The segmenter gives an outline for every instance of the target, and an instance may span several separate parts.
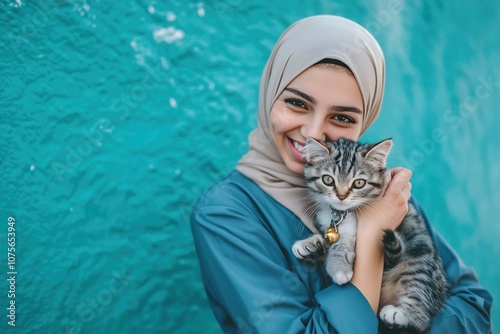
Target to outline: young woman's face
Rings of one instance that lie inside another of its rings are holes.
[[[273,104],[270,115],[270,132],[274,142],[286,166],[292,171],[299,174],[303,173],[306,161],[299,149],[304,146],[307,137],[312,137],[319,141],[336,140],[342,137],[353,140],[357,140],[361,134],[363,102],[361,93],[353,74],[340,67],[336,68],[320,66],[313,66],[303,72],[292,81]]]

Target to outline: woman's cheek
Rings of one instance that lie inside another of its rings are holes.
[[[275,133],[284,133],[293,129],[293,123],[294,119],[293,115],[285,110],[281,109],[273,109],[270,116],[270,121],[272,129]]]
[[[347,128],[343,128],[339,126],[330,125],[329,129],[327,132],[327,136],[329,139],[334,141],[339,139],[340,138],[344,138],[349,139],[355,141],[357,141],[359,138],[361,130],[361,126],[355,125],[357,126]]]

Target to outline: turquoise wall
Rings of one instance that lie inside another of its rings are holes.
[[[204,294],[188,221],[191,206],[203,189],[230,171],[246,149],[248,133],[256,126],[257,93],[260,75],[275,40],[290,23],[305,16],[328,13],[346,16],[369,28],[384,48],[387,64],[387,85],[382,114],[363,139],[369,141],[392,137],[395,145],[389,164],[413,169],[413,192],[436,227],[469,265],[473,265],[483,285],[499,300],[500,294],[499,278],[500,236],[500,168],[499,132],[500,76],[499,58],[500,2],[496,1],[337,1],[153,1],[53,0],[45,1],[6,0],[0,7],[0,68],[0,182],[0,333],[220,333]],[[15,217],[15,298],[9,298],[7,239],[9,217]],[[9,301],[15,300],[16,328],[7,325]],[[495,304],[493,314],[495,324],[500,321],[500,312]]]

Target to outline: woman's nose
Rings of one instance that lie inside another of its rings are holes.
[[[312,137],[318,141],[326,141],[325,126],[324,121],[318,117],[310,117],[307,121],[301,128],[301,133],[304,138]]]

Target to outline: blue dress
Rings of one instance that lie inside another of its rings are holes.
[[[206,191],[196,204],[191,215],[191,226],[206,293],[213,312],[224,333],[264,333],[268,334],[301,333],[378,333],[378,320],[364,296],[355,286],[349,283],[342,286],[334,284],[321,266],[297,259],[291,251],[294,241],[311,236],[311,231],[290,211],[267,194],[257,184],[235,170],[228,176]],[[431,228],[431,232],[438,248],[451,289],[444,309],[434,320],[431,333],[470,334],[491,332],[490,310],[492,305],[492,297],[479,283],[473,269],[465,265],[443,238]]]

